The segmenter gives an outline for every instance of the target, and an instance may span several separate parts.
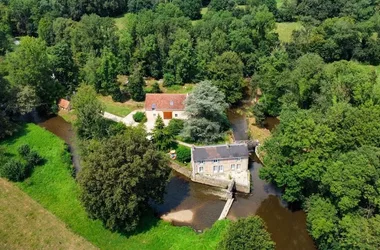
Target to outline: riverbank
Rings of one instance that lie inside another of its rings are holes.
[[[17,184],[22,190],[48,210],[58,217],[70,227],[72,231],[88,240],[96,246],[103,249],[206,249],[215,248],[220,240],[221,236],[228,226],[229,221],[225,220],[215,223],[213,227],[201,234],[196,234],[190,227],[176,227],[167,222],[157,219],[151,213],[144,217],[137,231],[130,234],[126,234],[114,233],[104,228],[101,222],[89,219],[78,198],[80,190],[74,179],[71,176],[70,170],[72,167],[69,154],[63,141],[49,132],[38,126],[33,124],[27,124],[18,134],[4,141],[0,142],[0,146],[5,146],[9,152],[16,152],[18,146],[22,144],[27,143],[36,150],[46,159],[46,163],[35,170],[31,177],[23,182]]]

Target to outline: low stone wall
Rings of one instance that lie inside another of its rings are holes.
[[[225,189],[227,189],[228,185],[229,185],[230,181],[227,180],[217,179],[210,177],[205,176],[197,174],[191,178],[192,181],[200,183],[207,185],[218,187]]]
[[[173,161],[170,161],[170,167],[177,172],[185,176],[190,179],[191,179],[192,171],[188,169],[185,167],[184,167]]]

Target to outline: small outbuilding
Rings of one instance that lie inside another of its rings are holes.
[[[71,105],[70,101],[67,100],[62,98],[62,99],[59,100],[58,105],[59,109],[67,111],[70,111],[71,109]]]

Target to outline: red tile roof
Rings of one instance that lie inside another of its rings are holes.
[[[69,109],[70,105],[70,102],[68,100],[64,99],[60,99],[58,103],[58,106],[61,108],[65,109]]]
[[[187,94],[146,94],[145,107],[145,111],[150,111],[154,109],[160,111],[180,110],[184,110],[185,106],[184,101],[186,100]]]

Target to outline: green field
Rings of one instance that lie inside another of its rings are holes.
[[[100,101],[104,106],[106,112],[122,117],[126,116],[134,110],[140,108],[138,107],[143,106],[142,104],[134,103],[125,103],[117,102],[113,101],[111,97],[107,96],[97,96]]]
[[[283,23],[276,23],[276,31],[279,35],[279,37],[280,41],[286,43],[286,42],[290,42],[292,39],[292,35],[293,31],[298,30],[299,30],[303,27],[301,23],[297,22],[285,22]]]
[[[1,142],[0,145],[6,148],[7,153],[16,154],[17,149],[21,144],[28,143],[33,149],[38,151],[40,155],[44,157],[46,161],[44,165],[37,167],[31,177],[23,182],[17,184],[20,188],[36,201],[63,221],[71,230],[80,235],[95,245],[102,249],[136,249],[136,250],[147,249],[215,249],[220,239],[220,235],[225,231],[229,222],[226,220],[216,222],[212,229],[198,235],[191,229],[187,227],[175,227],[166,222],[159,220],[152,216],[146,216],[135,234],[125,235],[118,233],[113,233],[103,227],[102,222],[89,219],[78,198],[79,192],[79,188],[70,174],[72,167],[70,161],[70,157],[66,150],[64,142],[56,136],[34,124],[28,124],[18,134],[13,137]]]

